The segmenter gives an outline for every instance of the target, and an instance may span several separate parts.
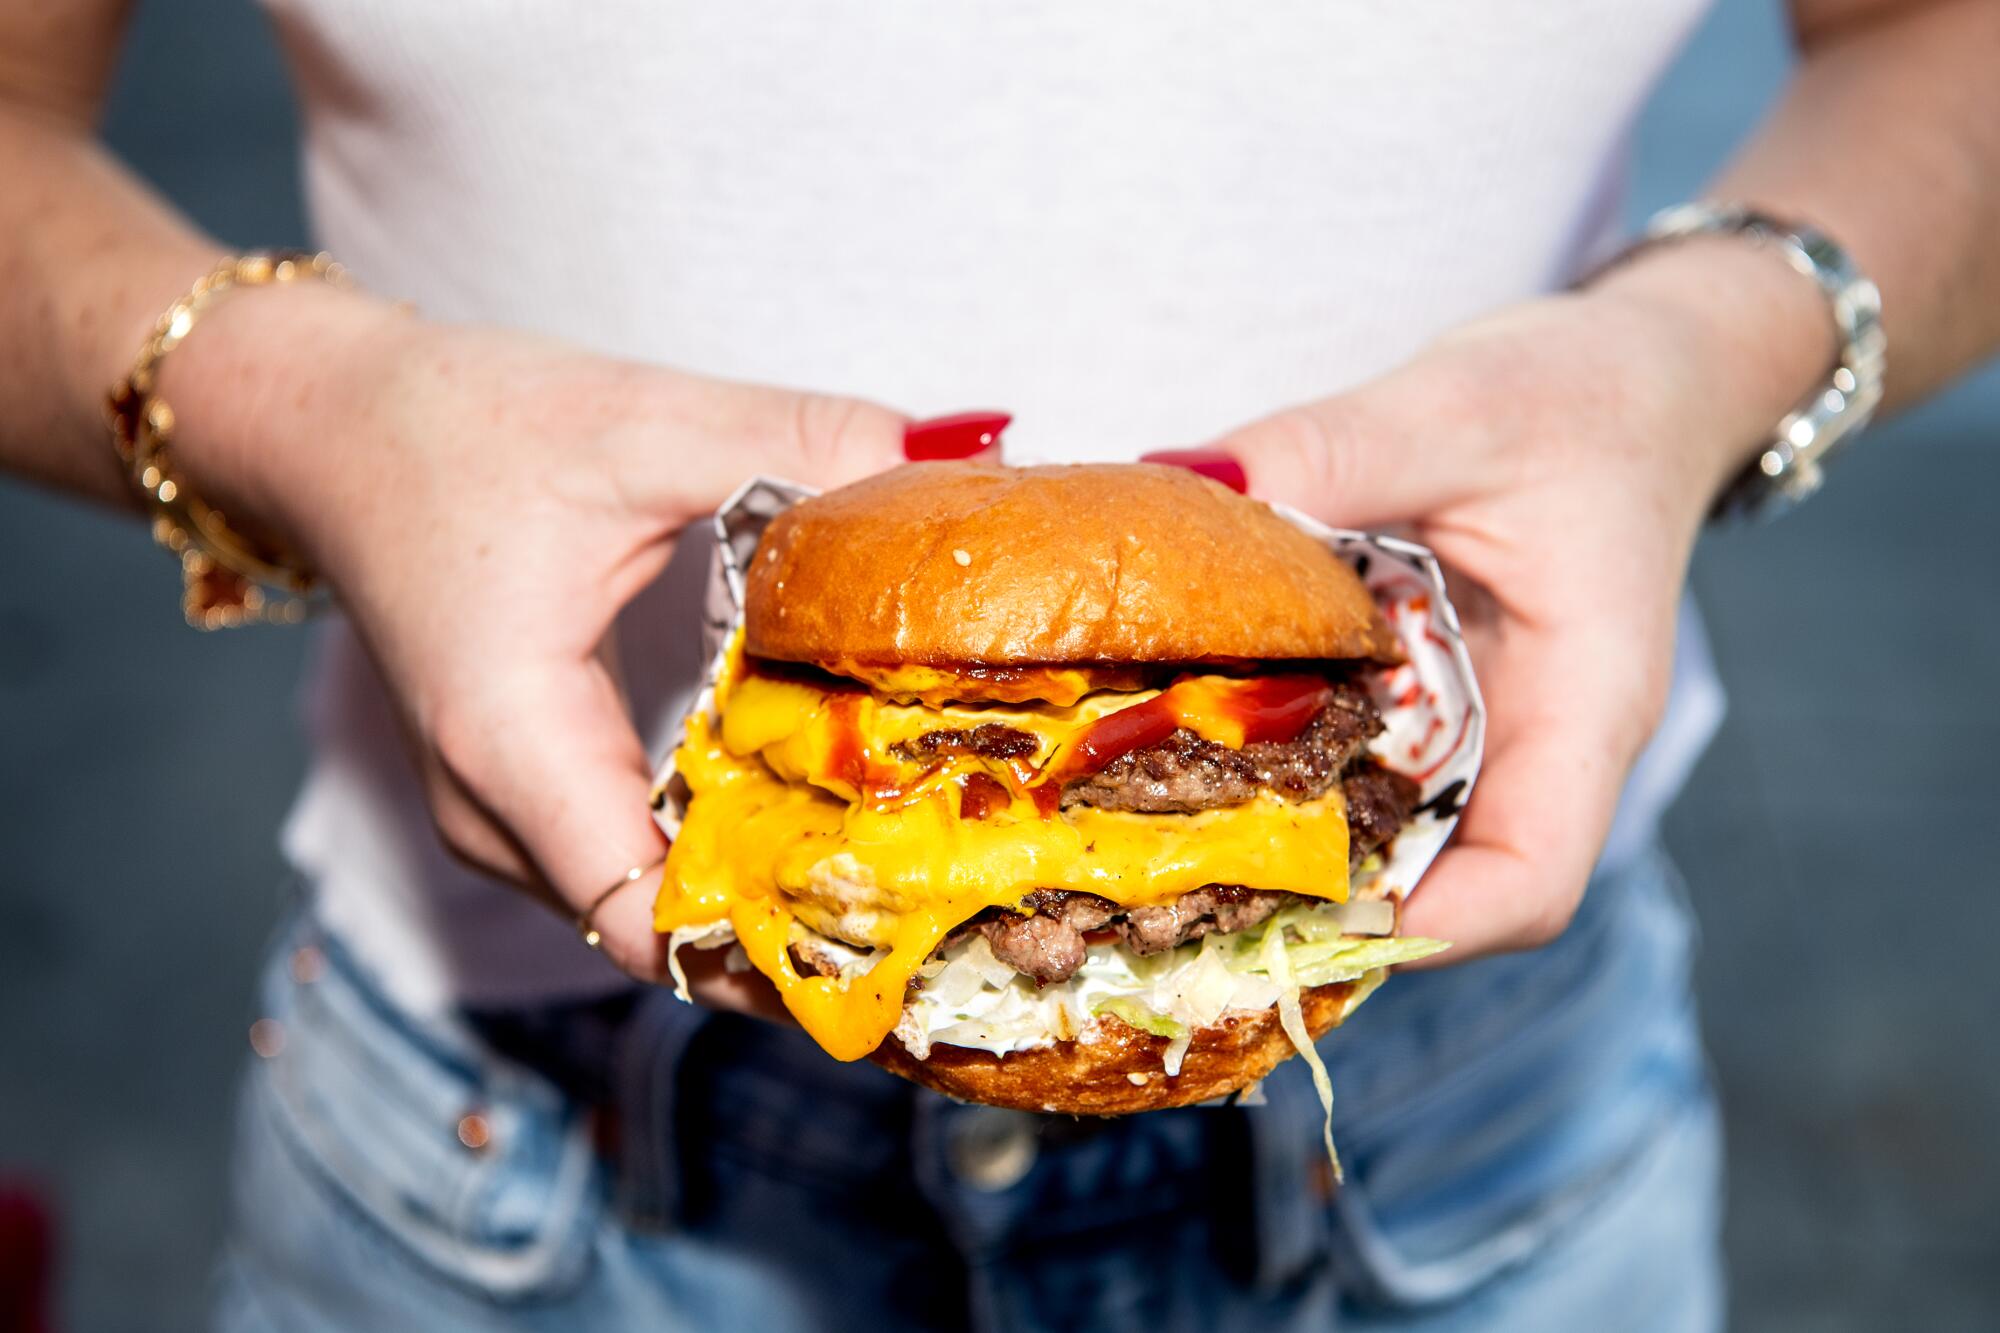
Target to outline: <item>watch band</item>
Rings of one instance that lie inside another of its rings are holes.
[[[1741,205],[1693,202],[1664,209],[1651,218],[1636,249],[1703,234],[1741,235],[1773,249],[1796,271],[1815,282],[1828,301],[1841,344],[1829,376],[1781,418],[1770,441],[1722,491],[1710,516],[1775,516],[1808,497],[1823,484],[1825,462],[1870,419],[1882,396],[1886,361],[1886,337],[1880,323],[1880,292],[1839,245],[1815,227],[1781,220]]]

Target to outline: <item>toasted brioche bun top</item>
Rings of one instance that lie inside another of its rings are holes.
[[[907,465],[796,504],[769,524],[747,573],[745,651],[779,661],[890,663],[943,666],[1310,659],[1397,658],[1396,640],[1357,575],[1335,555],[1258,503],[1185,469],[1148,464],[1011,467],[967,462]]]

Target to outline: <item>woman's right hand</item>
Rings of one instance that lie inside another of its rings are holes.
[[[650,768],[604,646],[616,614],[665,567],[674,536],[758,472],[830,487],[905,461],[905,418],[866,402],[712,380],[617,360],[518,333],[424,322],[355,293],[297,285],[242,293],[217,306],[166,364],[160,390],[180,417],[176,453],[193,486],[283,536],[330,584],[390,683],[442,838],[462,860],[525,888],[574,918],[631,867],[656,864],[665,847],[648,811]],[[595,915],[605,954],[634,977],[660,980],[665,959],[651,925],[651,879],[611,898]],[[704,988],[711,1003],[752,1004],[756,989],[725,977]]]

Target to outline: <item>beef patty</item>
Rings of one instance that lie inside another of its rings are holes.
[[[1234,750],[1180,728],[1158,743],[1122,754],[1102,769],[1067,782],[1060,797],[1063,809],[1080,806],[1139,813],[1184,813],[1242,804],[1266,789],[1294,802],[1313,799],[1326,792],[1384,726],[1374,702],[1359,682],[1334,682],[1335,697],[1294,739],[1284,742],[1255,742]],[[906,761],[923,763],[965,754],[1005,760],[1033,756],[1040,745],[1034,736],[1004,724],[986,723],[969,728],[930,731],[893,747],[893,754]]]
[[[966,729],[943,729],[930,731],[892,746],[891,753],[908,762],[927,763],[953,756],[972,755],[998,759],[1032,756],[1041,744],[1033,734],[998,723],[983,723]]]
[[[1295,739],[1285,742],[1253,742],[1237,750],[1206,740],[1186,729],[1177,730],[1157,744],[1125,753],[1097,772],[1074,780],[1065,786],[1061,804],[1142,813],[1184,813],[1244,803],[1266,789],[1294,802],[1312,799],[1326,792],[1383,726],[1378,710],[1364,688],[1352,682],[1337,683],[1334,698]]]
[[[939,947],[943,949],[975,932],[985,936],[997,959],[1044,984],[1066,981],[1084,961],[1089,936],[1107,932],[1139,955],[1161,952],[1212,933],[1229,933],[1253,927],[1292,901],[1314,901],[1301,895],[1229,885],[1208,885],[1155,906],[1123,908],[1095,895],[1061,890],[1035,890],[1022,901],[1027,913],[990,908],[953,930]],[[1369,762],[1357,766],[1341,780],[1349,812],[1350,863],[1356,865],[1387,843],[1412,816],[1421,791],[1414,780]]]

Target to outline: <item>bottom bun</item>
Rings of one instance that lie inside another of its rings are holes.
[[[1146,1034],[1111,1016],[1100,1017],[1083,1039],[1000,1055],[940,1043],[932,1045],[928,1059],[916,1060],[893,1035],[872,1053],[871,1060],[903,1078],[960,1100],[1019,1110],[1073,1115],[1108,1116],[1176,1107],[1213,1099],[1250,1086],[1296,1052],[1275,1008],[1259,1013],[1232,1013],[1194,1033],[1177,1076],[1166,1075],[1162,1062],[1170,1039]],[[1307,1028],[1315,1040],[1343,1022],[1382,979],[1378,971],[1355,981],[1325,985],[1302,992],[1301,1005]]]

